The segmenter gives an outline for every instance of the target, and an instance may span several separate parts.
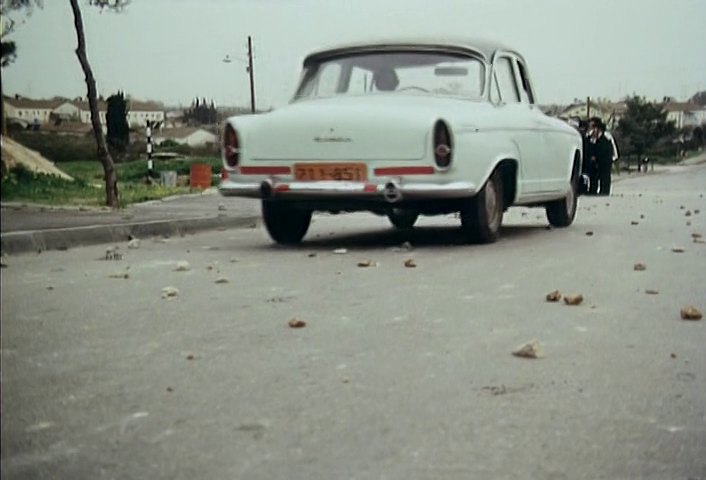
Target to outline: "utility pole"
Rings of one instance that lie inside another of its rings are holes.
[[[589,119],[591,118],[590,111],[590,97],[591,96],[587,97],[586,108],[587,115],[587,119]]]
[[[255,105],[254,75],[253,66],[252,43],[252,37],[248,35],[248,67],[247,69],[249,74],[250,84],[251,108],[252,113],[255,113],[256,108]]]

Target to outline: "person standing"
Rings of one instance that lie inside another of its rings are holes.
[[[605,127],[603,123],[600,119],[595,118],[591,120],[593,126],[590,143],[590,154],[592,158],[592,162],[596,170],[597,185],[591,189],[599,195],[606,196],[610,195],[612,166],[614,152],[613,145],[609,139],[604,135]]]
[[[598,117],[593,117],[588,120],[588,127],[584,137],[584,142],[583,147],[585,155],[584,170],[589,179],[589,195],[596,195],[598,192],[598,168],[595,154],[595,150],[597,126],[601,121]]]

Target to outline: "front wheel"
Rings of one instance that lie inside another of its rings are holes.
[[[388,218],[395,228],[403,230],[411,229],[416,222],[419,216],[417,212],[406,210],[398,209],[394,209],[387,213]]]
[[[462,228],[463,232],[470,241],[480,243],[492,243],[497,240],[504,212],[503,197],[503,186],[500,174],[497,170],[490,177],[485,185],[477,195],[469,200],[467,204],[460,212]]]
[[[262,201],[262,211],[264,223],[271,238],[277,243],[289,245],[300,243],[307,231],[310,225],[312,215],[311,211],[296,209],[270,201]]]
[[[578,201],[578,189],[577,180],[573,179],[571,183],[571,187],[566,197],[562,199],[551,202],[546,205],[546,212],[547,218],[550,224],[555,227],[567,227],[572,224],[576,214]]]

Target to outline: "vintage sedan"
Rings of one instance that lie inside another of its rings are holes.
[[[306,57],[297,91],[289,105],[264,114],[232,117],[226,121],[223,134],[223,177],[219,189],[221,195],[261,198],[264,223],[273,241],[284,244],[300,243],[308,230],[313,211],[341,212],[366,211],[387,216],[395,228],[411,229],[419,216],[458,212],[463,233],[472,242],[487,243],[497,240],[504,211],[511,206],[545,207],[549,224],[558,227],[570,226],[576,213],[581,164],[582,141],[577,131],[563,121],[546,116],[538,107],[526,62],[515,49],[487,41],[426,39],[395,39],[341,46],[318,51]]]

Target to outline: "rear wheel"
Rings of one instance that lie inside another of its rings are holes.
[[[576,214],[578,198],[578,179],[574,178],[571,183],[571,187],[568,194],[565,198],[548,203],[546,207],[546,212],[547,218],[550,224],[555,227],[567,227],[572,224]]]
[[[503,198],[503,186],[500,172],[496,170],[490,177],[479,193],[468,201],[466,206],[460,211],[462,229],[467,238],[471,241],[478,243],[491,243],[497,241],[504,211]]]
[[[296,244],[301,242],[309,227],[312,215],[311,211],[295,209],[275,202],[267,201],[262,201],[262,211],[264,223],[269,234],[274,241],[281,244]]]
[[[400,209],[392,209],[387,215],[390,221],[393,225],[395,227],[402,230],[406,229],[410,229],[413,227],[419,216],[418,213],[413,211]]]

